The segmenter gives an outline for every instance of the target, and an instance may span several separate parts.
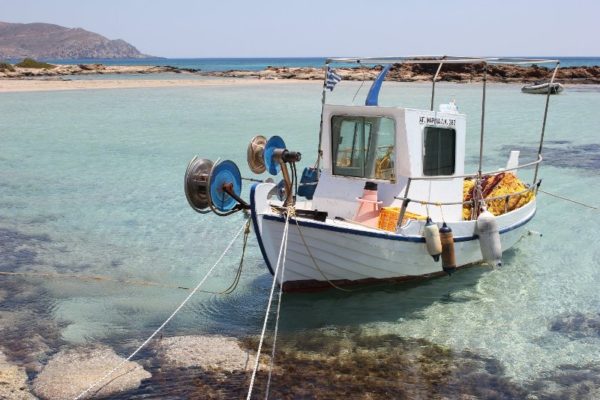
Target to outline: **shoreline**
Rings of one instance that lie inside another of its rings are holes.
[[[74,80],[64,79],[33,78],[23,79],[0,79],[0,94],[7,93],[14,93],[87,90],[128,89],[192,88],[212,87],[251,86],[297,84],[322,85],[322,81],[304,79],[286,78],[227,77],[214,77],[213,79],[189,78],[174,79],[169,77],[149,79],[127,79],[118,77],[114,79],[78,79]],[[410,85],[431,85],[431,80],[422,80],[418,81],[391,81],[387,84]],[[465,82],[445,82],[437,82],[438,85],[481,85],[481,81]],[[491,81],[488,85],[521,87],[519,82],[499,82]],[[599,84],[566,84],[565,88],[594,88]],[[357,80],[351,83],[359,85],[361,82]]]
[[[229,86],[247,83],[251,83],[251,81],[245,82],[239,79],[206,80],[192,79],[94,79],[62,80],[22,79],[0,79],[0,93],[36,92],[55,91],[90,90],[119,89],[167,88],[176,88],[189,87],[187,88],[214,86]]]
[[[291,80],[322,81],[324,77],[324,67],[278,67],[270,66],[257,71],[247,70],[208,71],[168,66],[109,66],[101,64],[56,65],[49,68],[24,68],[0,63],[0,83],[12,80],[26,80],[40,78],[58,78],[73,76],[130,75],[153,75],[170,73],[197,78],[239,78],[265,80]],[[487,69],[487,81],[491,82],[524,84],[540,81],[549,81],[552,70],[535,66],[501,65],[489,65]],[[431,82],[437,69],[437,64],[394,64],[386,77],[386,81],[405,82]],[[482,64],[446,64],[440,72],[437,82],[473,83],[483,81]],[[600,84],[600,66],[570,67],[560,68],[557,72],[555,82],[563,84]],[[375,80],[381,70],[381,65],[372,67],[343,67],[335,68],[336,73],[344,80],[353,81]]]

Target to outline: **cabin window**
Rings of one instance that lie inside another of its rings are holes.
[[[424,140],[423,173],[426,176],[453,175],[455,171],[456,133],[454,129],[431,127],[424,128]]]
[[[395,150],[395,136],[394,119],[382,117],[333,116],[331,120],[332,140],[333,175],[339,175],[375,179],[394,180]]]

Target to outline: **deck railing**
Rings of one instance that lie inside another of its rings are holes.
[[[507,212],[510,198],[517,196],[521,196],[528,192],[537,192],[542,180],[535,180],[524,190],[505,195],[483,198],[477,195],[475,190],[473,199],[453,202],[434,202],[430,201],[413,199],[408,197],[411,184],[412,181],[421,180],[427,180],[431,181],[438,180],[458,179],[465,178],[476,179],[476,187],[484,176],[486,177],[493,176],[510,171],[514,171],[528,167],[537,166],[544,160],[540,153],[538,159],[534,161],[513,167],[489,172],[447,176],[437,176],[409,177],[407,183],[404,196],[395,196],[394,198],[398,200],[402,200],[402,204],[398,221],[398,228],[400,228],[406,212],[409,202],[415,202],[424,205],[444,206],[459,205],[471,205],[474,211],[478,210],[480,203],[486,203],[501,199],[505,199],[505,212]]]
[[[481,112],[478,172],[474,174],[448,177],[427,177],[409,178],[404,196],[395,198],[403,200],[403,203],[399,220],[399,228],[402,222],[408,202],[412,201],[408,196],[411,180],[434,180],[458,178],[476,178],[478,184],[484,175],[493,175],[530,166],[535,166],[534,177],[529,189],[533,190],[539,186],[538,175],[539,165],[542,160],[542,155],[551,89],[556,77],[557,72],[561,61],[554,59],[538,59],[516,58],[488,57],[426,56],[410,57],[359,58],[328,58],[325,63],[324,82],[322,93],[322,106],[321,123],[319,131],[319,143],[317,159],[317,167],[322,155],[323,111],[326,100],[327,87],[326,83],[329,65],[333,63],[347,63],[378,65],[400,64],[404,63],[417,64],[439,64],[432,79],[430,110],[434,110],[435,100],[435,86],[443,66],[447,64],[482,64],[483,68]],[[551,71],[541,128],[538,152],[538,159],[534,162],[513,168],[487,173],[482,173],[484,143],[487,77],[488,65],[509,64],[521,65],[544,64],[555,64]],[[488,201],[488,199],[481,199],[477,197],[473,200],[473,209],[478,210],[480,201]]]

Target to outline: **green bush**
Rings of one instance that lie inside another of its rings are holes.
[[[15,65],[18,67],[24,68],[51,69],[57,67],[54,65],[42,62],[39,62],[30,58],[25,58],[24,60],[17,64]]]
[[[5,62],[0,62],[0,72],[14,72],[15,70],[13,66],[9,63]]]

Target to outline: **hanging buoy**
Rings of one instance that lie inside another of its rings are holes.
[[[444,222],[442,226],[439,230],[439,234],[442,248],[442,269],[450,275],[456,269],[456,261],[455,256],[453,234],[451,228]]]
[[[423,235],[425,239],[428,252],[433,258],[435,262],[439,261],[440,254],[442,253],[442,247],[439,230],[436,224],[435,225],[429,217],[427,220],[424,229]]]
[[[492,213],[486,210],[479,215],[476,223],[480,246],[481,251],[484,261],[494,267],[502,265],[502,251],[499,230],[496,218]]]

